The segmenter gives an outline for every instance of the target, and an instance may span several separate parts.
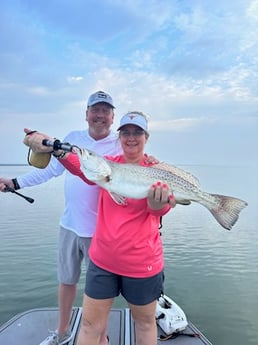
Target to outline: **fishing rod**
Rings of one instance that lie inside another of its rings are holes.
[[[54,151],[61,150],[65,151],[66,152],[72,152],[75,146],[76,148],[77,146],[69,144],[70,143],[63,143],[59,140],[57,139],[53,141],[47,139],[43,139],[42,141],[42,145],[50,147],[52,147]]]
[[[5,191],[13,193],[23,198],[30,203],[33,203],[34,201],[35,200],[22,194],[18,192],[14,189],[5,184]]]
[[[64,143],[60,142],[61,141],[57,139],[53,141],[45,139],[42,141],[42,145],[46,146],[53,147],[53,150],[62,150],[66,152],[72,152],[75,146],[68,143]],[[33,203],[34,201],[35,200],[22,194],[18,192],[14,189],[5,184],[5,191],[13,193],[23,198],[30,203]]]

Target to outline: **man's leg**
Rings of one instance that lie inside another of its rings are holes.
[[[84,254],[79,243],[83,240],[78,235],[71,231],[60,227],[59,242],[58,265],[58,274],[59,286],[58,291],[59,313],[59,320],[57,332],[58,334],[62,335],[66,333],[70,330],[70,321],[72,310],[76,295],[77,291],[77,284],[79,280],[81,272],[81,263],[83,259]]]
[[[77,286],[78,285],[72,285],[62,284],[63,283],[59,284],[59,297],[58,295],[59,303],[59,319],[58,334],[62,334],[66,333],[69,329],[70,318],[71,316],[73,304],[76,296]]]

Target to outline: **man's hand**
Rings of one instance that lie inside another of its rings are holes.
[[[171,208],[175,207],[176,203],[175,199],[173,195],[169,190],[167,184],[165,184],[160,181],[156,182],[158,183],[152,185],[149,191],[148,196],[148,204],[151,209],[156,210],[162,209],[166,204],[169,204]]]
[[[160,163],[159,160],[154,157],[155,156],[145,154],[145,164],[151,165]]]
[[[48,153],[46,152],[50,152],[53,150],[51,148],[43,145],[42,144],[43,139],[55,140],[55,139],[50,137],[45,134],[35,131],[30,130],[32,129],[25,128],[24,131],[26,135],[23,141],[23,142],[26,146],[30,147],[32,151],[38,153],[43,152]]]
[[[1,178],[0,176],[0,191],[2,192],[6,192],[6,185],[10,186],[9,187],[14,189],[14,185],[12,179],[6,178]]]

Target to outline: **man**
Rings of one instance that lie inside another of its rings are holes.
[[[79,280],[81,271],[81,263],[84,257],[87,263],[88,255],[88,250],[94,230],[95,230],[99,190],[98,186],[93,187],[86,184],[77,177],[66,171],[65,174],[64,191],[65,195],[65,207],[60,222],[59,247],[58,270],[59,289],[58,293],[59,305],[59,320],[58,329],[45,339],[40,345],[59,345],[67,343],[71,338],[69,327],[70,318],[74,301],[76,296],[77,284]],[[101,155],[115,155],[121,152],[120,143],[117,134],[113,133],[110,128],[113,122],[114,116],[114,106],[112,97],[101,90],[90,95],[87,105],[86,116],[86,120],[88,123],[88,129],[80,131],[72,131],[64,138],[64,142],[68,142],[82,148],[85,147]],[[45,182],[54,177],[60,176],[65,170],[63,166],[59,163],[57,159],[52,158],[50,164],[44,169],[34,169],[29,173],[13,179],[0,178],[0,190],[4,191],[4,183],[16,190],[22,188],[37,185]],[[107,338],[104,333],[101,345],[107,345]]]

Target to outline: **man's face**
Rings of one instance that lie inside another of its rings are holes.
[[[98,131],[102,132],[103,130],[107,130],[109,131],[111,124],[112,126],[114,115],[113,108],[109,105],[107,103],[101,102],[89,107],[88,108],[86,112],[86,121],[88,121],[89,127],[91,129],[95,131],[95,132]]]

